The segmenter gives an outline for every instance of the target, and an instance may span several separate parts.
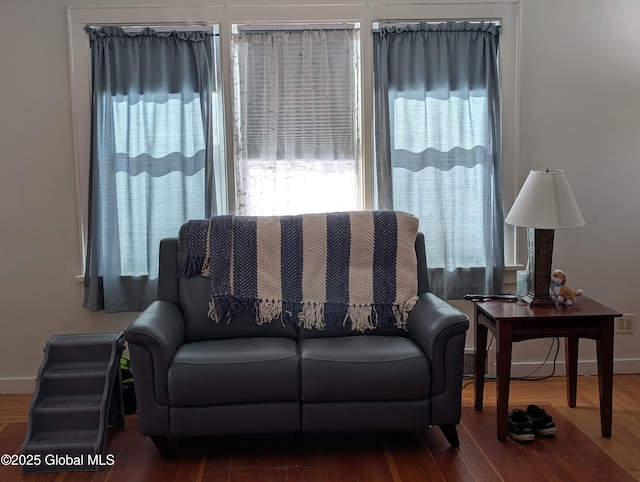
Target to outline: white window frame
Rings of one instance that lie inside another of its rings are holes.
[[[214,0],[214,4],[206,6],[67,6],[67,17],[70,63],[72,112],[76,170],[77,208],[81,252],[79,256],[80,272],[84,274],[88,209],[89,171],[91,127],[90,116],[91,95],[90,50],[84,26],[120,25],[191,26],[218,25],[220,37],[220,59],[225,119],[232,119],[231,97],[230,50],[231,28],[233,24],[299,23],[359,23],[361,30],[361,143],[360,188],[362,209],[372,209],[375,177],[373,159],[373,53],[372,28],[375,23],[382,22],[467,20],[498,20],[503,27],[500,43],[502,98],[503,154],[503,195],[505,210],[516,199],[518,156],[519,24],[520,0],[453,0],[445,4],[438,0],[423,0],[419,3],[410,3],[405,0],[386,0],[385,4],[348,2],[343,0],[318,0],[313,4],[298,4],[291,0],[281,0],[277,4],[263,3],[250,4],[237,0],[237,5],[224,4]],[[225,129],[227,187],[227,204],[230,213],[235,212],[235,190],[233,149],[233,136],[230,129]],[[505,225],[505,258],[507,266],[516,264],[515,228]]]

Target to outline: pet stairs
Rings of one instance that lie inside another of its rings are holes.
[[[70,334],[54,335],[46,344],[43,362],[38,373],[36,389],[31,402],[27,432],[22,448],[22,455],[25,461],[22,470],[24,474],[42,472],[81,471],[98,471],[113,463],[113,458],[104,454],[108,425],[124,428],[124,413],[121,383],[120,360],[124,347],[123,333],[107,333],[102,334]]]

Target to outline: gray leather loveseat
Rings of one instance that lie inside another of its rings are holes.
[[[380,430],[403,431],[439,426],[452,447],[459,446],[456,425],[460,422],[464,340],[469,324],[467,316],[429,292],[423,235],[418,232],[415,241],[418,299],[408,315],[405,330],[390,325],[373,330],[355,331],[347,326],[327,326],[321,330],[304,328],[296,324],[279,321],[261,324],[242,318],[215,322],[209,316],[210,282],[203,276],[183,277],[186,243],[184,225],[178,238],[163,239],[160,245],[160,269],[157,299],[126,328],[125,335],[131,356],[141,435],[149,435],[164,457],[171,456],[171,437],[253,433]]]

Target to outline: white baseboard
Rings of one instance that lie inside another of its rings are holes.
[[[640,359],[624,359],[620,360],[614,360],[614,374],[618,373],[623,374],[635,374],[640,373]]]
[[[35,390],[36,384],[35,378],[0,378],[0,395],[11,394],[33,394]]]
[[[557,361],[555,367],[555,372],[553,368],[553,362],[548,362],[541,366],[540,363],[525,362],[512,364],[511,371],[511,376],[514,378],[531,376],[532,377],[548,376],[552,373],[556,376],[564,376],[566,373],[565,361]],[[620,360],[614,360],[614,374],[623,374],[640,373],[640,359],[624,359]],[[597,375],[597,360],[585,360],[578,363],[578,375],[585,376]],[[495,376],[495,366],[489,366],[488,373],[489,376]]]

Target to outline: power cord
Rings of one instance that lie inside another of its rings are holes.
[[[531,381],[539,381],[549,379],[555,375],[558,355],[559,355],[560,343],[559,337],[555,337],[552,341],[547,354],[543,362],[529,374],[522,377],[511,377],[510,380]],[[548,375],[534,377],[535,374],[546,365],[549,360],[554,344],[556,348],[553,358],[552,372]],[[491,338],[489,343],[487,346],[485,360],[488,356],[488,353],[495,340],[494,334],[491,334]],[[473,375],[465,375],[464,379],[470,380],[462,386],[463,389],[473,383]],[[495,381],[497,377],[486,377],[485,380]]]
[[[549,379],[555,375],[557,359],[559,352],[560,346],[560,342],[559,337],[555,337],[550,345],[549,350],[545,359],[535,370],[528,375],[521,377],[512,377],[511,380],[533,381],[537,381]],[[553,359],[552,371],[549,375],[534,377],[534,376],[548,361],[553,347],[555,343],[556,349]]]

